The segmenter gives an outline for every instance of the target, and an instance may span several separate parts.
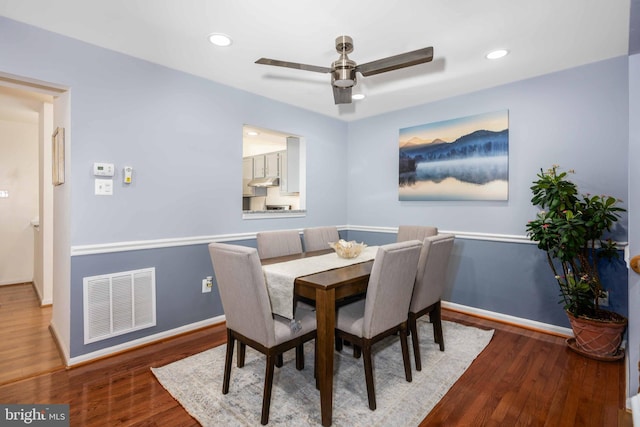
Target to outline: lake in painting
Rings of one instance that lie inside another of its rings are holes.
[[[399,136],[399,201],[426,200],[508,200],[508,110],[500,111],[400,129]]]

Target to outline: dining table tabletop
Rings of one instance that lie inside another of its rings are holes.
[[[321,414],[321,422],[323,426],[330,426],[332,422],[335,328],[336,314],[336,302],[366,292],[367,287],[373,264],[373,259],[365,256],[361,262],[357,262],[331,269],[301,276],[295,278],[293,284],[293,293],[296,297],[300,297],[315,301],[317,326],[317,373],[320,392]],[[305,258],[329,254],[334,251],[329,249],[266,259],[261,261],[263,266],[285,263]]]

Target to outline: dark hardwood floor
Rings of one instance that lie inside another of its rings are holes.
[[[442,315],[445,319],[479,327],[495,329],[495,335],[489,345],[420,425],[431,426],[626,426],[624,415],[624,363],[600,362],[584,358],[568,350],[562,338],[444,310]],[[69,403],[71,426],[190,426],[198,424],[163,388],[155,379],[149,368],[160,366],[224,343],[225,339],[224,325],[218,325],[70,369],[63,368],[0,385],[0,403]]]
[[[601,362],[583,357],[568,349],[563,338],[452,312],[447,310],[442,317],[464,324],[495,329],[494,337],[489,345],[423,421],[420,426],[626,426],[629,418],[623,409],[625,405],[625,370],[623,362]]]
[[[48,328],[51,320],[52,306],[41,307],[36,293],[31,283],[0,286],[0,385],[54,370],[60,369],[64,366],[56,345],[52,338]]]

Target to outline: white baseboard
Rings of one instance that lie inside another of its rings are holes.
[[[216,317],[152,335],[111,347],[105,348],[94,352],[71,358],[65,355],[65,363],[69,367],[105,357],[141,346],[205,327],[214,325],[225,321],[225,316],[221,315]],[[571,329],[494,312],[449,302],[443,301],[441,307],[513,325],[567,337],[573,336]]]
[[[570,328],[562,327],[522,318],[463,305],[444,301],[441,302],[442,307],[468,314],[486,318],[500,322],[522,327],[528,329],[532,329],[556,335],[568,337],[573,337],[573,333]]]
[[[0,286],[16,285],[18,284],[31,283],[33,280],[33,278],[18,278],[16,279],[0,280]]]
[[[58,350],[62,352],[63,363],[67,366],[69,366],[69,357],[67,345],[64,345],[60,337],[61,337],[56,327],[54,321],[53,323],[53,319],[49,325],[49,329],[53,336],[53,338],[56,342]]]
[[[194,331],[201,328],[221,323],[225,321],[225,316],[221,315],[201,321],[158,333],[153,335],[147,336],[121,344],[71,358],[66,357],[66,365],[70,367],[108,356],[158,341],[184,333]]]
[[[52,305],[53,302],[51,298],[47,299],[44,299],[41,293],[41,288],[34,278],[33,285],[33,286],[37,295],[41,307],[48,306]]]

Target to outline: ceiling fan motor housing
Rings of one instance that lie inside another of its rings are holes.
[[[332,64],[332,84],[337,87],[346,88],[354,86],[356,82],[356,63],[348,58],[344,53],[340,58]]]
[[[336,38],[335,43],[337,52],[340,53],[340,58],[332,63],[332,85],[341,88],[346,88],[353,87],[356,83],[356,63],[348,58],[347,54],[353,52],[353,39],[349,36],[344,35]]]

